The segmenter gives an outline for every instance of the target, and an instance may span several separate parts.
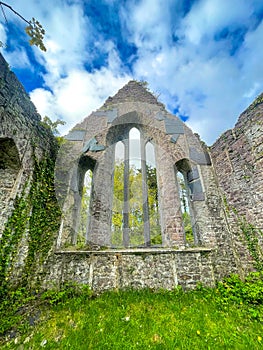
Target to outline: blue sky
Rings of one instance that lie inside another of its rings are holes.
[[[28,38],[24,32],[25,23],[6,8],[5,12],[8,20],[8,25],[0,13],[0,40],[6,44],[6,48],[0,50],[27,90],[41,115],[47,115],[53,119],[63,119],[68,123],[60,131],[64,133],[89,114],[100,107],[108,96],[113,95],[130,79],[147,80],[150,88],[166,106],[169,111],[179,116],[210,145],[226,130],[233,127],[239,115],[263,90],[263,0],[257,0],[111,0],[62,0],[50,1],[27,0],[21,1],[5,1],[28,20],[34,17],[41,22],[46,31],[45,44],[48,52],[43,52],[27,43]]]

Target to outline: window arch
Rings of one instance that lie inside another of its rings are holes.
[[[192,173],[190,165],[188,160],[184,159],[176,163],[176,175],[178,188],[180,199],[181,210],[182,216],[183,226],[185,238],[185,242],[186,246],[192,246],[198,243],[196,230],[195,223],[193,206],[192,197],[192,188],[189,179],[189,174]]]
[[[89,239],[90,209],[92,203],[93,191],[93,175],[95,164],[94,160],[87,156],[82,156],[79,161],[78,168],[78,186],[77,190],[75,194],[74,202],[73,219],[74,235],[72,241],[73,245],[77,245],[80,247],[85,246]]]
[[[159,203],[158,188],[157,177],[156,162],[154,146],[151,142],[147,142],[145,147],[146,159],[146,172],[148,195],[149,221],[150,225],[150,232],[151,244],[155,245],[162,244],[162,238],[160,221],[159,212]]]
[[[123,246],[123,218],[124,184],[124,151],[125,147],[123,141],[116,142],[115,149],[114,171],[113,184],[113,192],[112,215],[112,223],[111,228],[112,232],[111,239],[111,243],[113,247]]]
[[[143,187],[142,170],[142,160],[141,133],[136,127],[132,127],[129,132],[129,246],[139,246],[145,244],[144,234],[145,236],[144,228],[145,220],[146,220],[144,211],[143,210],[143,204],[145,200],[145,192]]]
[[[17,178],[19,171],[21,168],[21,164],[17,147],[13,139],[9,138],[0,138],[0,212],[4,212],[5,208],[6,208],[6,204],[13,189],[16,183]]]
[[[80,223],[79,221],[79,223],[77,241],[77,245],[85,245],[88,239],[88,232],[90,220],[90,208],[91,196],[92,180],[93,174],[91,169],[88,169],[85,174],[83,184],[81,198]]]
[[[161,230],[159,220],[159,212],[157,182],[154,148],[153,144],[144,140],[143,132],[133,124],[123,134],[123,139],[115,144],[115,154],[112,214],[112,230],[111,241],[113,247],[119,246],[132,247],[155,245],[161,243]],[[120,160],[119,154],[122,155]]]

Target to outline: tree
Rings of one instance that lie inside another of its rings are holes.
[[[59,133],[58,129],[56,128],[60,125],[65,125],[66,123],[66,122],[60,119],[58,119],[54,122],[47,116],[45,116],[42,121],[42,124],[45,128],[50,129],[53,134],[54,135],[58,135]]]
[[[28,24],[25,29],[25,32],[29,35],[30,39],[29,41],[30,45],[35,45],[41,49],[42,51],[46,51],[46,48],[43,42],[45,31],[39,21],[37,21],[34,17],[29,21],[22,16],[21,14],[14,10],[11,6],[4,2],[0,1],[0,4],[3,16],[4,16],[6,23],[8,23],[6,15],[4,9],[5,6],[9,9],[16,15],[26,23]],[[0,47],[4,45],[3,44],[0,40]]]
[[[148,196],[149,216],[150,220],[151,242],[153,244],[161,244],[162,242],[162,238],[160,222],[159,213],[159,205],[158,194],[157,177],[156,168],[146,164],[147,178]]]
[[[181,209],[183,222],[185,237],[186,243],[190,245],[194,244],[194,238],[193,231],[189,209],[188,192],[183,174],[180,172],[177,173],[177,178],[179,185],[179,190],[181,205]]]
[[[143,207],[142,184],[142,174],[141,169],[137,169],[135,166],[131,166],[129,170],[129,218],[130,238],[129,236],[130,245],[144,245],[144,228]],[[115,162],[114,181],[114,189],[112,219],[112,244],[117,246],[122,245],[123,225],[123,211],[124,189],[124,163]],[[160,244],[162,239],[161,236],[161,231],[159,219],[158,196],[156,171],[157,169],[147,165],[147,176],[148,198],[148,204],[150,225],[151,237],[151,244]]]

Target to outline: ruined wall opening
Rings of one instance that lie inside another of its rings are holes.
[[[16,181],[18,173],[21,167],[21,164],[19,156],[18,150],[13,139],[9,138],[0,138],[0,212],[4,212],[4,207],[11,193]]]
[[[92,205],[93,189],[93,175],[95,164],[94,160],[87,156],[82,156],[79,161],[78,170],[78,190],[75,196],[75,201],[74,206],[75,212],[73,218],[74,223],[75,227],[75,236],[73,239],[73,243],[79,247],[84,246],[88,242],[90,221],[90,210]]]
[[[145,241],[144,237],[145,233],[144,230],[144,224],[147,219],[144,214],[143,207],[144,202],[148,199],[145,198],[145,191],[143,191],[142,165],[141,142],[141,132],[137,128],[133,127],[129,132],[129,246],[139,246],[144,245]]]
[[[124,191],[124,142],[120,141],[116,143],[115,148],[114,172],[113,191],[112,216],[112,224],[111,228],[112,232],[111,239],[111,244],[114,248],[114,246],[123,246],[123,213]]]
[[[150,237],[152,245],[162,245],[162,237],[160,221],[159,204],[159,195],[157,178],[157,174],[155,153],[154,146],[151,142],[147,142],[145,147],[146,159],[146,172],[148,195],[149,221],[150,221]]]
[[[188,181],[188,175],[191,169],[189,162],[185,159],[184,159],[176,163],[176,176],[181,205],[180,207],[182,215],[185,243],[187,247],[197,244],[197,239],[195,229],[195,222],[193,206],[191,199],[191,188]]]
[[[162,239],[159,215],[158,190],[157,182],[156,165],[154,148],[153,144],[144,140],[143,132],[135,125],[129,125],[124,129],[122,124],[122,135],[118,134],[117,142],[115,144],[115,152],[113,186],[112,220],[111,227],[111,243],[112,247],[136,247],[162,244]]]

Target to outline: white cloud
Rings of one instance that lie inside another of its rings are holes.
[[[4,46],[6,44],[7,38],[5,29],[4,25],[0,22],[0,40]]]
[[[32,68],[31,64],[25,49],[21,47],[20,48],[16,48],[11,52],[7,52],[5,49],[4,54],[5,58],[8,62],[11,68],[15,67],[16,68],[23,69],[27,69],[31,70]]]
[[[183,32],[192,44],[198,45],[203,37],[211,37],[219,30],[229,26],[249,26],[250,20],[249,20],[253,10],[250,2],[245,0],[224,0],[202,0],[195,3],[191,11],[184,20],[181,28]]]
[[[115,94],[120,87],[127,83],[130,77],[126,75],[123,76],[114,74],[109,68],[103,68],[92,73],[89,73],[85,71],[77,70],[71,71],[66,78],[61,79],[56,82],[53,87],[53,93],[44,89],[37,89],[31,92],[30,96],[42,116],[47,115],[54,120],[58,119],[63,119],[67,121],[66,125],[59,130],[63,133],[65,133],[77,123],[92,112],[101,106],[108,96]]]
[[[149,81],[151,90],[163,92],[161,96],[162,101],[173,108],[177,107],[180,113],[189,116],[188,123],[193,130],[199,133],[206,142],[210,144],[225,130],[234,126],[238,116],[263,88],[263,48],[261,44],[262,32],[262,23],[255,29],[255,18],[251,19],[253,8],[251,3],[244,0],[223,1],[215,0],[204,0],[195,3],[190,12],[183,18],[179,22],[174,33],[180,41],[167,45],[163,44],[169,42],[169,36],[173,29],[172,21],[163,17],[161,21],[159,11],[148,10],[151,15],[150,25],[137,14],[145,12],[145,0],[142,5],[134,4],[135,9],[131,17],[135,16],[136,21],[129,21],[130,40],[137,43],[141,37],[139,56],[133,68],[135,76]],[[239,42],[240,47],[235,54],[231,54],[232,37],[228,37],[219,41],[214,41],[214,35],[227,27],[233,29],[246,27],[247,32],[244,38],[244,42]],[[147,34],[151,29],[153,22],[158,27],[157,34],[144,38],[140,35],[143,29]],[[152,51],[151,48],[160,48]]]
[[[138,79],[149,80],[151,90],[161,93],[161,100],[172,109],[178,108],[181,114],[189,116],[188,124],[210,145],[223,131],[233,126],[238,116],[263,89],[263,21],[259,25],[255,12],[263,9],[262,0],[204,0],[196,1],[188,13],[182,18],[182,2],[173,0],[143,0],[139,2],[135,0],[123,3],[118,7],[121,18],[120,34],[127,42],[137,47],[137,57],[131,68],[133,76]],[[45,114],[54,119],[62,118],[68,121],[67,128],[71,127],[91,111],[98,108],[108,96],[113,94],[125,83],[129,80],[131,74],[127,73],[129,68],[124,66],[116,44],[118,37],[106,38],[92,23],[89,13],[84,12],[83,1],[77,0],[69,2],[61,0],[40,2],[36,0],[26,0],[27,4],[10,0],[10,5],[27,18],[35,17],[40,20],[47,32],[46,44],[48,51],[44,54],[34,47],[33,51],[36,59],[46,69],[43,74],[44,86],[31,92],[31,96],[41,114]],[[28,58],[22,48],[20,51],[9,55],[8,62],[16,66],[28,67]],[[91,69],[99,54],[104,57],[101,68]],[[227,31],[223,38],[219,35],[223,30]],[[0,23],[0,35],[5,32]],[[109,4],[117,2],[114,0],[105,0]]]

